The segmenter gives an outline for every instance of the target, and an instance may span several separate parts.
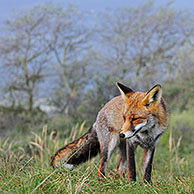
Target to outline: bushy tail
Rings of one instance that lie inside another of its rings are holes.
[[[52,159],[51,164],[53,167],[57,167],[61,165],[68,169],[73,169],[74,167],[75,166],[80,164],[95,156],[99,153],[100,147],[96,133],[93,129],[92,127],[91,127],[88,132],[84,134],[84,135],[72,142],[68,144],[64,147],[57,151],[55,155],[54,155]]]

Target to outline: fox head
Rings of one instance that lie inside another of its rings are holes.
[[[125,107],[123,115],[124,123],[121,129],[120,133],[120,137],[123,138],[128,138],[132,137],[138,132],[148,131],[150,129],[155,127],[155,126],[159,127],[163,128],[162,127],[167,125],[167,113],[164,100],[162,98],[162,89],[160,85],[158,84],[156,85],[148,91],[146,92],[136,92],[120,83],[116,83],[120,91],[122,97],[125,103]]]

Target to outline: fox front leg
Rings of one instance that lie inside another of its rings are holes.
[[[130,139],[128,139],[126,140],[126,144],[127,160],[127,165],[128,179],[129,183],[131,181],[136,181],[136,172],[135,157],[135,151],[136,149],[132,143]]]
[[[108,142],[104,141],[105,142],[101,141],[100,144],[100,162],[98,168],[98,174],[99,178],[103,177],[105,176],[105,172],[108,161],[110,158],[112,154],[119,142],[119,137],[117,133],[110,133],[109,136]]]
[[[155,148],[155,147],[148,149],[144,149],[144,179],[149,183],[151,183],[151,179],[152,165],[153,159]]]
[[[120,177],[125,177],[125,175],[127,167],[127,163],[126,150],[126,140],[124,140],[120,142],[119,146],[120,154],[120,158],[119,162],[117,166],[117,171],[120,175]]]

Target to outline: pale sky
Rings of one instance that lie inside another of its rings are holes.
[[[138,5],[146,1],[144,0],[55,0],[54,2],[59,4],[65,7],[67,4],[72,3],[73,5],[77,5],[79,9],[86,11],[90,11],[97,12],[102,11],[107,8],[114,9],[121,7]],[[0,0],[0,19],[1,23],[3,21],[10,16],[14,9],[23,9],[30,8],[36,5],[52,2],[53,1],[49,0]],[[192,8],[194,8],[194,0],[174,0],[171,6],[177,9]],[[170,0],[154,0],[156,6],[167,4],[166,3]]]

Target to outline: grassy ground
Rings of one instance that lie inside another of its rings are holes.
[[[137,163],[137,183],[128,183],[126,178],[120,178],[116,171],[116,167],[119,160],[118,150],[115,151],[108,165],[106,176],[103,180],[99,180],[97,176],[97,167],[99,159],[99,156],[92,160],[79,166],[74,171],[68,171],[64,169],[54,169],[50,167],[50,157],[62,146],[84,133],[83,125],[78,128],[73,129],[72,132],[65,141],[59,138],[60,135],[51,130],[47,126],[43,127],[42,131],[38,133],[32,132],[25,136],[21,136],[0,140],[0,193],[58,193],[165,193],[194,193],[194,147],[192,140],[194,122],[192,117],[188,117],[186,113],[178,114],[178,113],[172,115],[169,129],[165,133],[162,137],[156,149],[153,168],[153,185],[145,184],[142,179],[142,163],[143,157],[142,150],[138,148],[136,157]],[[178,127],[183,120],[187,123],[183,126],[190,130],[183,137],[181,130],[186,130],[182,127],[179,131]]]

